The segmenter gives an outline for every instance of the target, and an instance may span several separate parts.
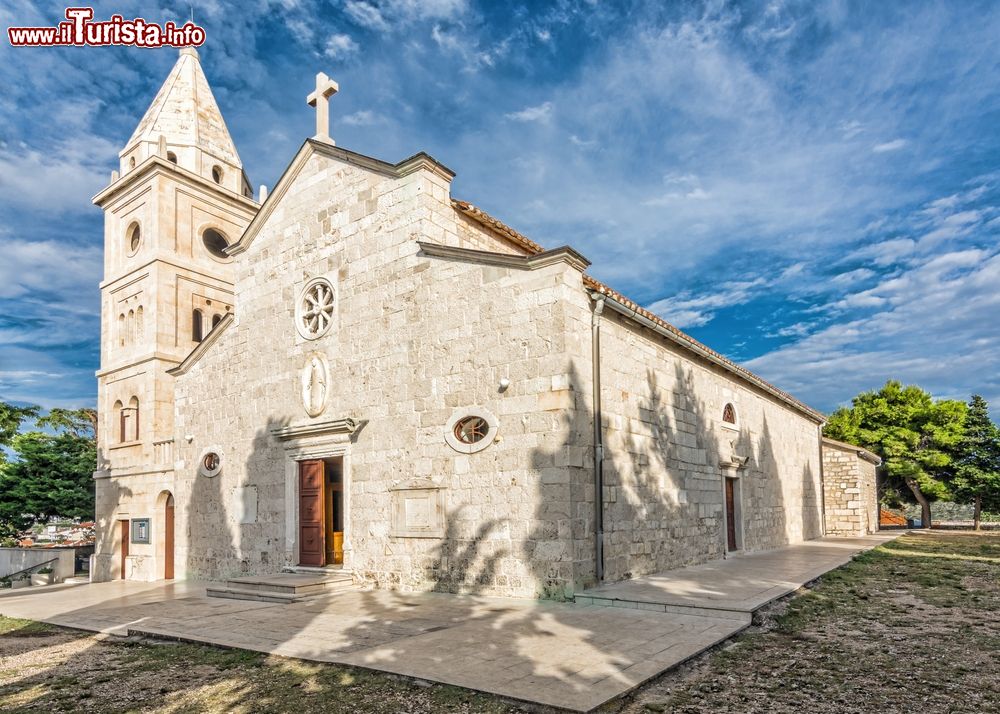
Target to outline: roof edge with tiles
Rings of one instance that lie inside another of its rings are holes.
[[[650,323],[677,344],[762,390],[819,423],[826,422],[826,416],[814,409],[745,368],[730,360],[636,303],[607,285],[584,273],[583,282],[585,288],[609,298],[631,312],[630,317],[640,324]],[[544,248],[514,229],[468,202],[453,199],[452,203],[456,210],[485,226],[514,245],[532,254],[544,252]]]

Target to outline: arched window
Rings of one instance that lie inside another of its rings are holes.
[[[135,335],[135,315],[134,310],[130,309],[128,313],[126,324],[127,336],[127,342],[130,344],[134,343]]]
[[[201,309],[194,309],[192,312],[192,340],[196,342],[201,342],[203,338],[203,317]]]
[[[215,165],[212,169],[212,177],[216,184],[221,184],[223,176],[223,172],[221,166]]]
[[[722,422],[734,425],[737,423],[737,417],[735,408],[731,403],[727,403],[723,409]]]
[[[134,156],[133,156],[129,158],[129,169],[131,169],[135,168],[136,162],[136,160]]]
[[[217,258],[225,260],[230,257],[225,252],[226,248],[230,245],[226,236],[218,230],[213,228],[206,228],[202,234],[203,244],[210,254]]]
[[[177,155],[173,152],[168,150],[167,155],[167,160],[175,164],[177,164],[178,160],[177,159]]]
[[[222,318],[221,314],[217,313],[213,315],[212,322],[212,329],[213,329],[218,325]]]
[[[113,413],[117,418],[119,423],[118,426],[118,439],[119,443],[125,442],[126,426],[126,417],[122,402],[120,400],[115,402],[113,409]]]
[[[142,340],[144,331],[143,318],[143,307],[139,306],[136,311],[136,334],[137,340]]]
[[[132,426],[131,433],[133,440],[138,441],[139,439],[140,420],[139,403],[137,397],[133,396],[129,401],[129,405],[130,417],[133,421]]]
[[[125,316],[123,312],[118,318],[118,331],[120,346],[124,346],[126,337]]]

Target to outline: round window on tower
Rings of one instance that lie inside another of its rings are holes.
[[[206,228],[202,234],[202,241],[207,251],[214,257],[220,260],[229,260],[230,258],[225,251],[229,244],[229,242],[225,235],[215,228]]]
[[[141,244],[141,229],[140,225],[137,221],[133,221],[126,230],[126,242],[127,254],[130,256],[135,255]]]

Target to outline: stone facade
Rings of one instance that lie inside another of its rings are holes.
[[[602,293],[584,272],[589,262],[570,248],[546,250],[450,194],[451,171],[425,154],[392,165],[316,140],[307,140],[261,207],[242,194],[245,185],[221,185],[203,170],[206,158],[165,158],[172,138],[137,144],[153,153],[96,197],[108,216],[108,273],[100,410],[112,429],[121,415],[113,406],[132,394],[115,380],[148,380],[156,409],[134,439],[117,445],[105,434],[98,480],[99,540],[94,570],[100,580],[121,576],[123,520],[150,517],[153,541],[129,548],[124,577],[155,580],[167,572],[166,511],[173,504],[173,572],[176,577],[204,579],[273,572],[304,562],[301,461],[327,460],[342,481],[343,567],[363,582],[406,590],[434,589],[532,597],[565,597],[598,581],[596,503],[603,503],[603,577],[612,580],[817,537],[823,531],[819,431],[822,416],[688,338]],[[127,352],[114,342],[118,286],[142,283],[144,270],[164,278],[149,283],[158,325]],[[147,196],[150,226],[164,248],[144,262],[119,253],[122,209],[135,196]],[[232,307],[201,342],[190,340],[194,296]],[[188,217],[210,212],[233,241],[223,261],[198,251],[207,224]],[[225,161],[226,176],[241,170],[235,150],[219,151],[221,116],[207,119],[202,154]],[[470,415],[481,419],[489,437],[472,449],[455,440],[456,423]],[[317,313],[314,285],[327,286],[329,325],[310,333],[301,320]],[[213,108],[181,101],[178,111],[205,118]],[[148,136],[158,124],[147,115],[136,135]],[[200,88],[200,68],[193,78],[170,86]],[[604,490],[598,495],[594,473],[601,462]],[[604,451],[595,442],[597,419]]]
[[[874,533],[878,530],[879,522],[876,471],[881,462],[878,456],[862,448],[827,438],[823,438],[822,447],[826,529],[828,535],[862,536]]]

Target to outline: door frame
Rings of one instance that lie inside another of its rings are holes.
[[[130,533],[130,519],[117,519],[120,542],[118,550],[120,563],[119,566],[119,580],[126,580],[127,570],[126,566],[129,555]]]
[[[722,474],[721,492],[722,498],[722,540],[724,557],[731,555],[742,553],[744,549],[743,516],[742,511],[742,480],[737,469],[723,469]],[[731,478],[733,489],[733,506],[734,516],[733,521],[736,545],[736,549],[730,550],[728,540],[729,516],[726,504],[726,487]]]
[[[350,443],[332,442],[327,441],[311,444],[297,441],[289,444],[286,449],[285,466],[285,488],[287,509],[286,514],[285,542],[286,557],[289,563],[297,566],[299,557],[299,461],[335,458],[342,458],[343,500],[343,546],[344,554],[342,567],[349,570],[352,559],[350,506],[351,496],[350,482],[351,478]]]

